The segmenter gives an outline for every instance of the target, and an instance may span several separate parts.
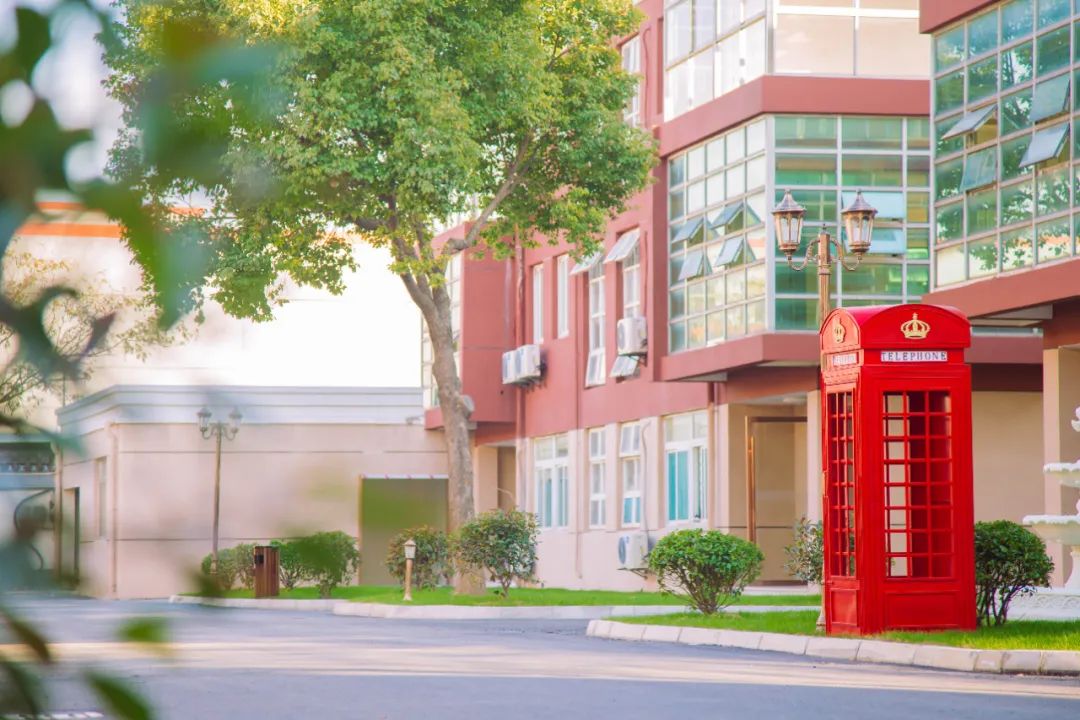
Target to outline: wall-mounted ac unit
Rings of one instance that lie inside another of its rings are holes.
[[[540,379],[543,371],[541,353],[539,345],[533,344],[528,344],[520,347],[516,350],[517,358],[517,382],[521,383],[536,381]]]
[[[502,369],[502,384],[513,384],[517,382],[519,373],[518,368],[518,359],[517,349],[502,353],[502,361],[501,365]]]
[[[618,541],[618,568],[628,570],[642,570],[647,568],[648,542],[646,532],[635,532],[621,535]]]
[[[616,331],[617,349],[619,355],[643,355],[647,353],[647,326],[645,317],[629,317],[618,320]]]

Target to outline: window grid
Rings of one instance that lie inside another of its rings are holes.
[[[621,262],[622,282],[622,299],[623,303],[622,318],[639,317],[643,315],[641,299],[640,278],[640,254],[639,245]]]
[[[569,336],[569,273],[570,269],[569,256],[565,254],[559,256],[556,260],[556,280],[557,284],[556,293],[556,314],[557,326],[556,335],[560,338]]]
[[[886,549],[886,576],[896,578],[947,578],[953,576],[952,423],[950,396],[947,391],[885,392],[883,422]]]
[[[569,457],[567,436],[564,434],[535,439],[533,444],[534,460],[534,477],[536,497],[536,513],[539,526],[544,529],[568,527],[569,523]]]
[[[588,344],[589,352],[586,371],[585,386],[589,387],[604,384],[606,371],[605,364],[605,323],[604,268],[603,263],[597,263],[588,271]]]
[[[764,74],[766,62],[765,0],[668,0],[664,16],[665,38],[664,117],[669,120]]]
[[[1075,130],[1080,126],[1077,99],[1080,19],[1066,0],[1054,0],[1037,6],[1030,1],[1005,3],[935,35],[934,111],[935,115],[935,238],[934,285],[940,287],[1070,257],[1076,253],[1078,232],[1070,213],[1080,199],[1074,187],[1080,183],[1080,145]],[[1069,132],[1059,155],[1033,167],[1018,168],[1021,157],[1038,132],[1069,122]],[[991,151],[997,157],[993,184],[962,191],[956,184],[956,171],[972,154]],[[1069,83],[1062,112],[1050,106],[1034,123],[1030,118],[1033,97],[1052,82]],[[995,120],[977,132],[947,139],[941,138],[966,112],[993,106]],[[984,85],[979,79],[980,68],[993,66]]]
[[[533,266],[532,277],[532,342],[535,344],[542,344],[544,340],[543,329],[544,311],[544,295],[543,290],[544,270],[542,262]]]
[[[703,521],[707,516],[708,455],[707,450],[707,415],[704,411],[665,417],[664,421],[667,519],[669,524],[694,523]]]
[[[622,480],[622,516],[621,523],[623,527],[639,526],[642,521],[642,488],[643,484],[641,454],[641,426],[637,423],[625,423],[620,428],[620,443],[619,447],[620,469]]]
[[[803,229],[803,251],[822,229],[842,239],[840,211],[850,202],[856,189],[891,200],[897,208],[880,207],[873,238],[885,251],[872,250],[858,269],[850,273],[839,267],[834,268],[831,293],[835,303],[847,307],[916,301],[930,289],[930,179],[929,124],[925,118],[837,116],[776,116],[772,118],[775,153],[775,203],[779,203],[785,190],[791,189],[796,200],[808,209]],[[774,266],[775,292],[775,327],[779,330],[816,330],[817,278],[813,273],[796,273],[780,260]]]
[[[596,528],[604,526],[606,521],[606,467],[605,432],[603,428],[589,430],[588,434],[589,450],[589,521],[590,527]]]
[[[759,120],[713,138],[669,160],[669,347],[671,352],[700,348],[766,329],[766,248],[767,242],[765,188],[768,176],[764,120]],[[692,274],[684,271],[684,264],[700,263]]]
[[[827,560],[832,576],[853,577],[856,573],[856,480],[855,469],[853,391],[848,390],[827,393],[828,453],[828,492],[830,519],[831,553]]]
[[[621,49],[623,70],[631,74],[641,76],[641,45],[640,36],[635,36],[622,45]],[[632,96],[628,103],[623,115],[625,122],[633,126],[639,127],[643,125],[642,111],[642,86],[643,78],[639,77]]]

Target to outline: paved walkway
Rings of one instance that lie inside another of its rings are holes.
[[[669,718],[863,718],[909,720],[914,717],[947,717],[951,720],[1009,718],[1060,720],[1080,714],[1080,681],[1049,678],[1003,677],[824,661],[757,651],[628,643],[583,637],[584,621],[389,621],[318,614],[212,609],[164,604],[67,600],[35,603],[29,610],[60,643],[56,649],[68,662],[102,664],[131,679],[156,702],[163,718],[338,718],[475,720],[519,718],[653,720]],[[148,657],[110,640],[113,626],[133,614],[167,615],[173,625],[175,654],[171,659]],[[74,668],[61,670],[53,709],[93,709],[94,704],[73,681]]]

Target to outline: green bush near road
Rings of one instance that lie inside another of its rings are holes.
[[[212,571],[212,554],[206,555],[201,562],[201,569],[204,576],[208,578],[223,592],[230,590],[239,582],[240,586],[249,590],[254,587],[254,562],[253,558],[254,544],[242,544],[231,548],[219,548],[218,555],[218,566],[216,576]]]
[[[537,560],[537,547],[538,528],[536,516],[532,513],[515,510],[492,510],[478,515],[460,528],[454,540],[455,557],[465,567],[486,571],[494,582],[499,583],[503,596],[507,597],[511,583],[534,580]]]
[[[278,549],[279,571],[279,578],[281,586],[287,590],[294,589],[308,578],[308,572],[302,561],[294,540],[278,540],[271,541],[270,545]]]
[[[977,608],[979,624],[1000,626],[1006,623],[1010,603],[1016,598],[1033,593],[1035,587],[1048,587],[1054,564],[1045,551],[1045,543],[1036,534],[1011,521],[1000,520],[975,523],[975,557]]]
[[[415,556],[412,573],[412,587],[419,589],[432,588],[450,581],[453,571],[451,559],[449,538],[446,533],[428,526],[422,526],[408,529],[394,536],[390,541],[385,561],[385,566],[392,576],[403,586],[405,581],[406,561],[404,554],[404,545],[410,538],[416,543]]]
[[[760,549],[754,544],[723,532],[688,529],[666,534],[648,555],[649,568],[656,576],[662,590],[675,594],[685,594],[693,607],[703,614],[710,615],[731,604],[760,573],[764,558]]]
[[[330,598],[333,589],[347,582],[356,572],[360,563],[360,555],[354,538],[341,531],[321,532],[292,541],[299,563],[305,568],[305,577],[316,585],[321,598]]]

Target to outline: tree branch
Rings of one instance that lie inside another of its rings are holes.
[[[441,252],[445,255],[450,255],[474,246],[491,216],[502,202],[520,181],[521,177],[521,172],[527,164],[528,152],[532,145],[531,138],[526,138],[519,148],[505,175],[503,182],[497,191],[477,218],[464,238],[448,241]]]

